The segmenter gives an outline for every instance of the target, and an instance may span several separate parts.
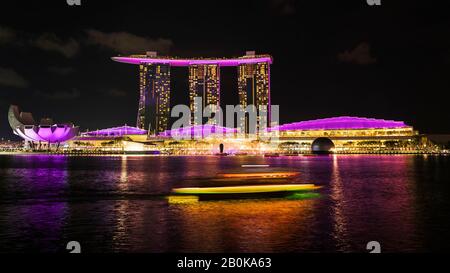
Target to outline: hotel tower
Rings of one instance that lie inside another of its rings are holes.
[[[195,64],[189,66],[189,96],[190,100],[191,120],[192,125],[194,125],[194,113],[197,109],[198,106],[194,103],[194,97],[201,97],[203,105],[202,106],[203,109],[208,106],[211,106],[211,109],[214,114],[220,105],[220,69],[218,64],[200,65]]]
[[[258,111],[257,116],[257,127],[264,129],[270,125],[270,67],[273,58],[269,55],[256,55],[254,51],[248,51],[245,56],[236,58],[178,58],[162,56],[157,56],[156,52],[148,52],[144,55],[134,55],[123,57],[113,57],[113,61],[139,65],[140,77],[140,91],[139,106],[137,118],[137,128],[149,130],[149,134],[156,135],[169,129],[170,107],[170,67],[188,67],[189,73],[189,97],[191,113],[195,112],[196,108],[201,106],[194,103],[194,97],[202,97],[202,108],[209,106],[214,113],[220,105],[220,68],[224,66],[233,66],[238,68],[238,90],[239,102],[244,108],[250,105],[254,105]],[[241,128],[245,128],[245,133],[253,132],[253,128],[249,128],[249,121],[247,116],[239,120],[237,125]],[[192,114],[191,125],[195,121]],[[267,111],[267,115],[262,113],[262,111]]]

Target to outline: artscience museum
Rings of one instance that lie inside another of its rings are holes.
[[[8,114],[8,121],[14,133],[24,139],[29,147],[34,147],[38,146],[42,149],[44,145],[49,148],[51,144],[55,144],[59,146],[60,144],[68,141],[78,135],[79,127],[74,126],[72,123],[54,123],[51,118],[42,118],[39,123],[35,121],[32,114],[28,112],[20,112],[19,107],[15,105],[11,105]]]

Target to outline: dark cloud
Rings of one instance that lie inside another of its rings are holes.
[[[34,41],[34,45],[42,50],[51,51],[57,52],[68,58],[74,57],[78,53],[80,49],[80,45],[75,39],[71,38],[64,40],[58,37],[55,34],[47,33],[40,36]]]
[[[277,13],[275,14],[286,15],[292,15],[296,13],[296,9],[295,0],[271,0],[270,2],[270,6],[273,12]]]
[[[20,88],[25,88],[29,86],[29,85],[28,81],[14,70],[10,68],[4,68],[0,67],[0,85],[11,87]]]
[[[53,66],[50,66],[48,69],[48,71],[55,74],[64,76],[73,73],[75,70],[75,68],[71,67]]]
[[[51,93],[45,93],[40,91],[36,91],[35,94],[37,96],[42,97],[46,99],[55,100],[68,100],[75,99],[80,97],[80,93],[78,89],[74,88],[72,90],[55,92]]]
[[[342,61],[343,62],[352,63],[360,65],[364,65],[376,63],[377,59],[372,56],[371,57],[370,46],[368,43],[363,42],[359,44],[351,51],[347,51],[338,54],[338,60]]]
[[[167,53],[173,45],[173,41],[169,39],[159,38],[154,39],[146,37],[139,36],[126,32],[115,32],[107,33],[92,29],[90,29],[85,32],[88,34],[88,43],[97,45],[111,49],[119,53],[139,53],[149,51],[157,51],[163,53]]]
[[[14,30],[10,28],[2,26],[0,26],[0,44],[5,44],[14,41],[16,34]]]

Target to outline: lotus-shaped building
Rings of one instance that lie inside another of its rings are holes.
[[[34,142],[60,143],[68,141],[78,135],[79,128],[70,123],[56,124],[50,118],[41,119],[40,123],[36,123],[31,113],[24,112],[20,112],[18,106],[12,104],[9,109],[8,117],[9,123],[14,133],[27,141]]]

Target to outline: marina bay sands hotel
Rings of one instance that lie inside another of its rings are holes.
[[[258,109],[262,106],[266,107],[268,113],[270,113],[270,67],[273,58],[269,55],[256,55],[254,51],[247,51],[245,56],[234,58],[198,58],[184,59],[162,56],[158,56],[156,52],[148,52],[144,55],[136,55],[113,57],[114,61],[130,64],[139,65],[140,96],[137,120],[137,128],[148,129],[150,134],[158,134],[169,129],[170,107],[170,97],[171,93],[170,86],[170,67],[188,67],[189,73],[189,87],[190,109],[193,114],[197,106],[194,102],[194,97],[203,97],[203,109],[211,104],[213,110],[220,105],[220,67],[225,66],[236,66],[238,71],[238,90],[239,102],[244,108],[252,104]],[[270,119],[261,120],[258,113],[258,123],[263,122],[270,124]],[[246,117],[242,122],[246,122],[244,126],[248,131],[248,121]],[[191,123],[195,123],[193,117]]]
[[[140,91],[139,106],[136,127],[124,126],[102,129],[78,134],[79,128],[72,124],[56,124],[50,119],[42,119],[37,123],[29,112],[21,112],[17,106],[11,105],[8,114],[8,119],[13,132],[24,139],[25,150],[42,150],[63,144],[65,151],[103,153],[141,153],[177,155],[209,155],[218,153],[220,143],[227,147],[227,154],[242,155],[293,155],[315,153],[442,153],[443,149],[411,126],[401,121],[349,116],[332,117],[277,125],[274,117],[270,116],[271,109],[270,90],[270,67],[272,60],[271,55],[257,55],[253,52],[247,52],[245,56],[234,58],[179,58],[159,56],[154,52],[148,52],[144,55],[137,55],[113,57],[114,61],[136,65],[139,69]],[[205,125],[203,120],[190,119],[187,130],[169,127],[171,112],[170,98],[171,94],[171,67],[187,67],[189,74],[189,85],[186,92],[190,99],[190,106],[187,112],[194,112],[198,109],[208,107],[216,115],[214,108],[220,106],[221,95],[220,84],[220,69],[225,66],[237,66],[237,91],[240,105],[244,107],[254,105],[258,110],[256,117],[249,110],[247,115],[238,114],[237,127],[245,131],[214,125],[214,120],[209,120]],[[269,138],[274,131],[277,135],[269,141],[254,141],[253,136],[263,139],[257,132],[253,135],[253,129],[266,129],[270,123]],[[194,136],[199,136],[202,141],[192,141]],[[196,97],[202,97],[201,106]],[[46,143],[46,147],[42,148],[41,143]],[[224,136],[228,132],[232,137]]]

